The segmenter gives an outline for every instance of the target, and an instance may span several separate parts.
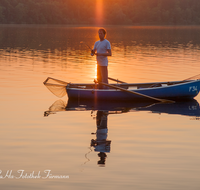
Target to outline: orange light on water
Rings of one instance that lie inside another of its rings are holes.
[[[94,79],[98,80],[97,79],[97,63],[95,66],[95,74]]]
[[[96,24],[98,25],[102,25],[103,23],[103,0],[96,0]]]

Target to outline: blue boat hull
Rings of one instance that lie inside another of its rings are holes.
[[[179,99],[188,99],[193,98],[198,95],[198,94],[200,90],[200,80],[194,80],[196,81],[191,81],[183,83],[173,85],[158,87],[146,88],[142,88],[133,90],[129,90],[131,91],[157,98],[164,99],[174,100]],[[79,99],[79,98],[83,99],[87,99],[118,100],[131,100],[135,101],[140,100],[147,100],[149,99],[139,95],[129,93],[114,89],[88,89],[72,88],[68,87],[66,88],[68,96],[71,99]]]

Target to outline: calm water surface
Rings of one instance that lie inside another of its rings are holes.
[[[92,47],[94,43],[98,38],[96,27],[38,26],[10,26],[0,25],[0,90],[1,114],[0,125],[1,129],[0,138],[0,148],[1,152],[0,163],[0,179],[1,189],[101,189],[115,189],[162,190],[167,189],[196,190],[200,188],[199,176],[200,172],[200,110],[199,106],[200,96],[196,97],[194,101],[171,105],[139,105],[131,104],[125,105],[117,104],[118,109],[112,110],[117,106],[106,102],[107,111],[102,113],[96,110],[92,113],[90,104],[85,103],[83,107],[76,108],[76,103],[68,101],[67,97],[60,99],[55,96],[43,85],[43,81],[49,76],[69,82],[92,82],[96,75],[95,58],[90,56],[89,47],[79,42],[83,41]],[[183,80],[200,73],[200,27],[192,26],[188,27],[106,27],[108,33],[107,38],[111,43],[113,54],[109,59],[109,77],[117,78],[127,82],[151,82],[177,80]],[[107,138],[106,145],[95,146],[95,141],[91,144],[91,139]],[[70,176],[66,179],[43,178],[48,175],[44,170],[51,170],[51,176]],[[98,122],[102,122],[107,129],[103,129],[103,134],[96,130]],[[24,180],[20,175],[19,170],[24,170]],[[42,176],[35,179],[26,176]],[[52,112],[49,116],[49,106]],[[48,114],[44,117],[45,110]],[[121,108],[130,107],[125,110]],[[67,107],[68,112],[63,108]]]

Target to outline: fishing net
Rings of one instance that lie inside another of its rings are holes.
[[[60,98],[61,98],[67,94],[66,89],[67,84],[69,84],[69,83],[56,79],[49,77],[44,81],[44,85],[55,95]]]
[[[65,109],[67,105],[68,104],[64,101],[60,99],[61,100],[58,100],[52,104],[49,108],[49,110],[44,112],[44,116],[46,116],[46,117],[50,115],[51,114],[55,114],[57,112],[66,111],[66,109]]]

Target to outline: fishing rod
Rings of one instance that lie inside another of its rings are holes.
[[[92,49],[88,44],[83,41],[79,42],[82,43],[84,43],[91,51]]]
[[[83,41],[79,42],[82,43],[86,45],[91,51],[91,55],[93,56],[94,54],[93,50],[88,44]]]

